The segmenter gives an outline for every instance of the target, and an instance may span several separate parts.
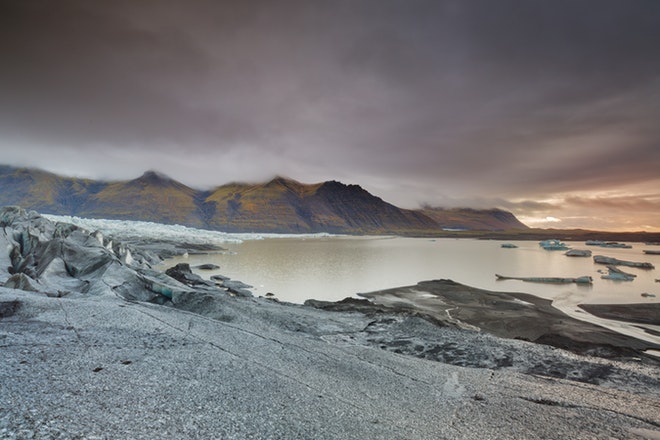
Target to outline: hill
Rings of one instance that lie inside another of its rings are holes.
[[[376,302],[350,298],[334,304],[314,301],[296,305],[234,292],[193,274],[185,263],[160,273],[147,264],[169,250],[152,242],[150,250],[118,242],[112,248],[94,234],[72,227],[67,228],[19,209],[0,209],[0,248],[12,249],[11,255],[0,255],[0,327],[2,331],[2,354],[0,358],[0,432],[3,439],[46,438],[277,438],[342,439],[627,438],[654,438],[660,423],[657,362],[643,352],[657,346],[571,317],[551,307],[550,301],[523,294],[492,293],[443,279],[369,294]],[[136,259],[127,265],[121,249],[131,248]],[[479,325],[483,331],[464,330],[466,324]]]
[[[436,221],[441,229],[472,230],[498,230],[525,229],[528,227],[521,222],[510,212],[499,209],[486,209],[480,210],[469,208],[457,208],[447,209],[443,208],[423,207],[422,213]]]
[[[80,208],[79,215],[83,217],[151,221],[169,224],[179,224],[201,228],[207,226],[197,210],[198,191],[192,189],[183,184],[164,175],[153,171],[148,171],[138,178],[127,182],[118,182],[107,184],[98,192],[90,195]]]
[[[208,196],[206,203],[213,204],[214,214],[209,224],[214,228],[233,231],[244,230],[262,231],[315,232],[384,233],[436,229],[437,225],[433,220],[418,212],[398,208],[369,193],[357,185],[346,185],[335,181],[306,185],[290,179],[278,177],[266,183],[253,185],[230,185],[219,187]]]
[[[139,220],[234,232],[314,233],[319,232],[369,234],[434,234],[446,229],[484,230],[489,231],[517,229],[527,229],[511,213],[499,210],[425,208],[421,210],[410,210],[397,207],[370,193],[358,185],[348,185],[335,181],[305,184],[283,177],[256,184],[232,183],[207,191],[196,190],[155,171],[148,171],[137,179],[117,182],[106,182],[60,176],[40,170],[0,166],[0,206],[15,205],[45,213],[95,218]]]
[[[107,183],[83,179],[63,177],[37,169],[17,168],[6,166],[0,166],[0,205],[5,206],[15,205],[35,210],[40,212],[64,215],[79,215],[82,204],[92,196],[105,187]]]

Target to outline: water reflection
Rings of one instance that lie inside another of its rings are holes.
[[[561,251],[547,251],[530,241],[514,241],[518,248],[512,249],[501,248],[501,242],[493,240],[445,239],[432,240],[395,237],[325,237],[321,238],[272,238],[227,245],[228,252],[215,255],[193,256],[166,262],[171,265],[179,261],[188,261],[192,266],[210,262],[221,266],[218,271],[199,273],[204,276],[220,273],[255,286],[253,291],[257,296],[272,292],[281,300],[300,303],[307,299],[339,300],[358,293],[414,284],[423,280],[446,278],[472,286],[491,290],[525,292],[549,299],[561,300],[564,304],[581,302],[612,303],[657,302],[659,284],[654,282],[655,270],[629,269],[638,276],[633,282],[621,282],[601,279],[599,270],[607,272],[605,266],[594,264],[592,258],[568,257]],[[520,277],[568,277],[593,276],[594,285],[562,285],[529,283],[515,280],[496,281],[495,274]],[[660,256],[646,255],[640,250],[644,247],[634,245],[632,249],[610,249],[590,248],[594,253],[635,261],[650,261],[657,265],[660,261]],[[582,243],[567,243],[573,248],[588,248]],[[643,298],[642,293],[656,294],[656,298]]]

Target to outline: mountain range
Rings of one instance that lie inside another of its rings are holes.
[[[374,234],[383,233],[430,233],[448,229],[483,230],[511,230],[528,228],[509,212],[498,209],[479,210],[466,208],[447,209],[427,207],[416,210],[402,209],[384,201],[356,185],[347,185],[333,180],[315,184],[305,184],[283,177],[277,177],[267,182],[255,184],[231,183],[209,190],[196,190],[158,172],[148,171],[139,178],[127,181],[108,182],[61,176],[37,169],[0,166],[0,206],[14,205],[44,213],[95,218],[138,220],[233,232],[257,232],[312,233],[317,232]]]

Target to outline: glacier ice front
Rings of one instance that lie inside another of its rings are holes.
[[[56,221],[69,223],[91,231],[99,231],[106,235],[111,235],[116,238],[124,240],[139,239],[144,239],[161,241],[166,240],[178,242],[221,245],[227,243],[240,243],[244,241],[283,237],[324,237],[332,235],[327,233],[305,234],[232,233],[218,231],[198,229],[180,225],[170,225],[151,222],[139,221],[82,218],[73,216],[65,216],[44,214],[43,217]]]

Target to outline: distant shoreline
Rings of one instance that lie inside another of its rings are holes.
[[[162,223],[157,224],[184,228],[188,230],[194,230],[205,231],[222,235],[235,236],[250,234],[264,236],[320,236],[324,235],[341,236],[363,236],[367,237],[390,236],[397,236],[415,238],[460,238],[494,240],[517,240],[530,241],[550,239],[557,239],[565,241],[582,241],[591,240],[614,241],[625,241],[639,243],[660,243],[660,232],[647,232],[643,231],[631,232],[617,232],[576,229],[542,229],[498,230],[463,230],[459,231],[443,230],[431,232],[425,231],[410,231],[406,232],[396,231],[385,231],[376,233],[352,232],[335,233],[331,232],[320,232],[300,234],[295,234],[290,232],[236,231],[228,231]],[[136,220],[120,220],[93,218],[77,217],[49,214],[41,214],[52,220],[70,222],[83,226],[87,221],[92,223],[107,222],[105,223],[127,221],[140,223]]]
[[[500,240],[543,240],[552,238],[567,241],[582,241],[591,240],[614,241],[624,241],[640,243],[660,243],[660,232],[621,232],[599,231],[576,229],[527,229],[525,230],[487,231],[470,230],[468,231],[440,231],[436,233],[420,233],[400,234],[403,236],[423,238],[464,238]]]

